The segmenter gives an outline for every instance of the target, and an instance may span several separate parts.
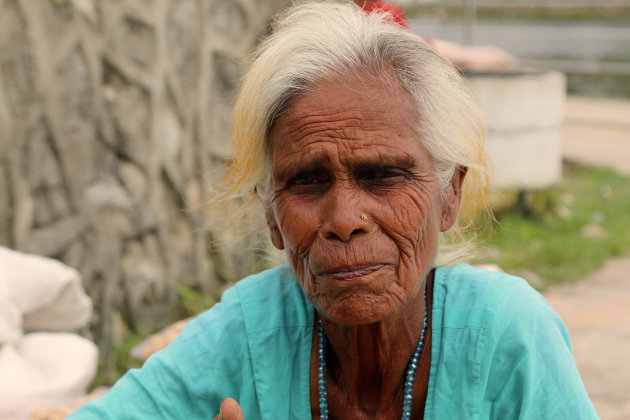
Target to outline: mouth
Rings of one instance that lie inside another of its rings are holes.
[[[346,281],[358,279],[369,275],[381,269],[387,265],[384,264],[369,264],[365,265],[354,265],[338,267],[328,270],[317,275],[317,277],[325,277],[334,280]]]

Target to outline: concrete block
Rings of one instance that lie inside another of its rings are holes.
[[[553,185],[561,180],[562,154],[561,148],[564,106],[566,95],[565,76],[559,72],[530,69],[521,69],[504,73],[467,73],[466,77],[484,112],[486,127],[486,145],[491,166],[491,187],[499,189],[538,189]]]

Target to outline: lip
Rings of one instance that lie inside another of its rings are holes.
[[[347,265],[338,267],[319,273],[316,277],[326,277],[330,279],[344,281],[355,280],[369,275],[381,269],[387,264],[377,263],[375,264]]]

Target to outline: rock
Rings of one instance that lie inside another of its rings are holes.
[[[600,195],[605,199],[611,198],[613,195],[613,189],[609,185],[605,184],[600,187]]]
[[[130,333],[130,329],[129,324],[123,317],[121,313],[116,311],[117,312],[113,312],[109,322],[111,323],[111,344],[116,347],[121,346],[124,342],[126,337],[128,337]]]
[[[158,129],[160,133],[158,147],[165,161],[171,161],[177,159],[182,146],[182,129],[178,117],[170,107],[165,107],[159,111],[158,125]]]
[[[192,210],[192,212],[197,213],[202,210],[202,195],[201,186],[199,181],[195,179],[190,179],[192,180],[188,181],[184,189],[184,195],[187,208]]]
[[[44,28],[53,43],[57,42],[65,36],[72,26],[75,14],[75,10],[70,2],[65,0],[57,0],[41,3],[43,4],[38,5],[39,13],[43,21]]]
[[[559,206],[556,211],[557,215],[562,219],[567,220],[571,218],[573,214],[573,211],[569,208],[565,206]]]
[[[141,87],[130,83],[114,68],[106,67],[105,80],[105,109],[111,122],[114,126],[117,137],[112,140],[111,146],[124,155],[144,166],[150,154],[146,152],[151,144],[150,138],[151,112],[149,97],[148,93]]]
[[[199,80],[199,53],[201,36],[200,27],[200,16],[196,0],[181,0],[174,2],[170,2],[167,21],[167,44],[170,51],[174,70],[180,84],[189,99],[192,103],[198,95],[197,91]]]
[[[51,142],[54,146],[61,167],[65,170],[64,179],[68,189],[75,197],[80,196],[82,188],[94,178],[94,164],[95,152],[94,147],[95,137],[93,95],[90,83],[89,73],[85,59],[79,48],[75,48],[60,68],[57,76],[56,85],[66,87],[58,91],[58,105],[55,111],[59,113],[60,121],[59,125],[63,138],[62,142],[52,137]]]
[[[230,99],[235,93],[240,73],[240,64],[238,59],[231,53],[224,51],[218,51],[213,54],[214,71],[212,73],[215,77],[215,86],[220,89],[221,93],[225,99]]]
[[[148,185],[148,181],[144,173],[140,170],[138,166],[127,162],[123,161],[119,163],[119,173],[123,185],[128,192],[130,198],[133,204],[137,205],[143,202],[147,199],[148,193],[147,189]]]
[[[152,298],[158,295],[163,275],[159,272],[160,268],[147,254],[146,245],[142,244],[137,241],[132,241],[128,243],[123,251],[123,256],[121,261],[122,279],[126,292],[125,294],[129,307],[130,314],[135,320],[138,316],[142,309],[142,303],[147,297]]]
[[[600,211],[596,211],[591,214],[591,218],[590,219],[593,223],[600,224],[604,222],[606,218],[604,213]]]
[[[87,222],[83,217],[71,216],[56,221],[41,228],[32,230],[26,245],[26,251],[34,254],[46,256],[54,256],[60,253],[87,228]]]
[[[594,223],[589,223],[585,225],[580,229],[580,234],[583,238],[592,239],[596,240],[606,238],[608,234],[605,229],[602,228],[600,224]]]
[[[117,30],[113,32],[115,41],[113,47],[119,51],[129,62],[134,64],[147,71],[151,71],[153,63],[155,63],[157,51],[155,29],[142,21],[127,16],[118,23]]]
[[[224,37],[233,41],[242,37],[246,32],[246,28],[248,23],[247,18],[247,14],[243,6],[239,1],[229,0],[207,0],[207,9],[208,27],[218,36]]]
[[[0,77],[7,101],[14,115],[22,118],[28,114],[31,107],[35,106],[38,99],[38,95],[35,89],[36,83],[37,64],[33,50],[33,43],[27,30],[28,26],[23,14],[16,0],[5,0],[2,5],[2,12],[0,16],[0,66],[1,70]]]
[[[74,7],[91,23],[95,26],[99,21],[99,16],[97,8],[95,4],[94,0],[71,0]]]
[[[13,128],[13,123],[8,106],[5,101],[4,97],[4,93],[3,89],[0,89],[0,150],[9,150],[11,142],[10,138],[10,134]],[[0,159],[8,159],[7,153],[3,155]],[[0,87],[2,82],[0,78]]]
[[[85,192],[85,198],[88,204],[95,209],[111,209],[124,210],[131,209],[131,200],[128,194],[124,188],[111,179],[109,179],[90,185]]]
[[[46,124],[39,120],[27,133],[27,137],[24,158],[23,175],[29,184],[30,191],[36,203],[36,225],[40,226],[68,213],[69,196],[62,197],[66,203],[61,214],[56,214],[50,206],[49,194],[63,194],[63,178],[60,163],[54,152],[50,131]]]
[[[8,244],[11,236],[11,207],[9,204],[11,201],[11,193],[9,189],[9,178],[6,170],[2,172],[2,166],[0,166],[0,243]]]

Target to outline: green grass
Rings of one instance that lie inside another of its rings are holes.
[[[99,358],[97,372],[92,384],[92,389],[101,386],[111,386],[130,369],[134,368],[138,368],[142,366],[142,362],[131,357],[129,353],[133,347],[141,342],[145,337],[138,335],[133,335],[128,337],[120,346],[99,351]]]
[[[567,81],[567,90],[569,95],[596,96],[610,98],[630,98],[630,74],[626,75],[600,74],[601,75],[587,74],[566,73]],[[630,58],[626,61],[630,62]]]
[[[535,287],[542,290],[551,285],[563,282],[580,280],[603,264],[607,259],[630,253],[630,231],[628,217],[630,213],[630,178],[622,176],[611,170],[591,168],[565,164],[562,182],[554,188],[525,194],[525,205],[515,205],[516,200],[511,200],[512,206],[494,211],[498,224],[487,219],[478,222],[482,238],[488,247],[488,255],[479,262],[498,264],[505,271],[527,277]]]

